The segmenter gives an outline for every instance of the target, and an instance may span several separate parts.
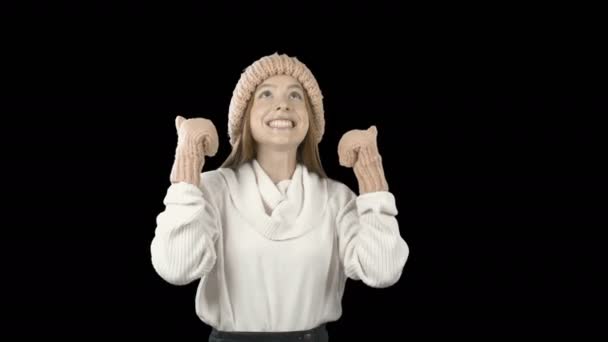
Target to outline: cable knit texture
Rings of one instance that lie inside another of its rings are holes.
[[[377,146],[377,129],[374,125],[366,130],[352,130],[345,133],[340,140],[338,147],[339,161],[342,166],[353,168],[358,182],[360,194],[362,194],[379,191],[388,191],[389,189],[383,168],[382,159]]]
[[[338,320],[342,314],[342,300],[347,279],[359,280],[371,287],[382,288],[395,284],[400,278],[409,253],[408,246],[400,234],[395,199],[391,192],[379,191],[358,196],[344,184],[311,172],[302,164],[298,164],[292,178],[280,189],[254,160],[235,169],[222,168],[202,173],[200,187],[183,182],[170,185],[164,201],[166,207],[158,216],[156,229],[151,245],[151,258],[155,271],[169,283],[180,285],[198,281],[195,303],[196,312],[202,321],[220,330],[272,332],[306,330],[324,323]]]
[[[325,122],[324,119],[323,96],[316,79],[307,66],[301,62],[295,57],[291,57],[284,54],[275,53],[261,58],[245,69],[240,78],[233,92],[229,107],[228,133],[230,138],[230,144],[234,146],[242,132],[243,119],[248,102],[258,86],[270,77],[278,75],[288,75],[293,77],[301,83],[311,101],[313,119],[316,124],[309,126],[317,143],[321,141],[324,131]]]

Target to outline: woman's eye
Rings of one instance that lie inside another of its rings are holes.
[[[264,91],[259,94],[259,98],[263,98],[270,97],[272,95],[270,91],[266,90]]]
[[[296,92],[293,92],[290,94],[290,98],[295,99],[301,100],[302,99],[302,95],[300,93]]]

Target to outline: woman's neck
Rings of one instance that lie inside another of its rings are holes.
[[[283,150],[278,150],[266,148],[259,146],[258,147],[256,159],[262,168],[268,175],[275,184],[276,184],[284,180],[291,179],[296,167],[297,161],[297,149]]]

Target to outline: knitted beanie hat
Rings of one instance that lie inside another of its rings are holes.
[[[252,64],[244,70],[233,92],[229,108],[228,132],[230,139],[230,144],[234,146],[242,132],[243,126],[243,119],[248,102],[258,86],[269,77],[280,75],[286,75],[291,76],[300,82],[309,97],[313,111],[312,115],[315,125],[310,125],[311,132],[316,142],[319,143],[323,137],[325,123],[324,118],[323,97],[317,82],[315,78],[307,66],[294,57],[283,54],[273,53],[275,54],[263,57]]]

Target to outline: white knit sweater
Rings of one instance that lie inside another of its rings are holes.
[[[291,180],[275,185],[255,160],[240,166],[236,171],[226,168],[202,172],[200,187],[183,182],[170,185],[164,200],[165,210],[158,215],[155,235],[151,244],[151,256],[153,267],[162,278],[171,284],[184,285],[200,279],[194,306],[202,322],[223,331],[289,331],[310,329],[320,324],[337,320],[342,314],[341,302],[347,278],[362,281],[369,286],[379,288],[391,286],[399,280],[409,254],[409,247],[400,235],[394,196],[389,192],[374,192],[358,196],[343,183],[309,172],[305,166],[298,164]]]

